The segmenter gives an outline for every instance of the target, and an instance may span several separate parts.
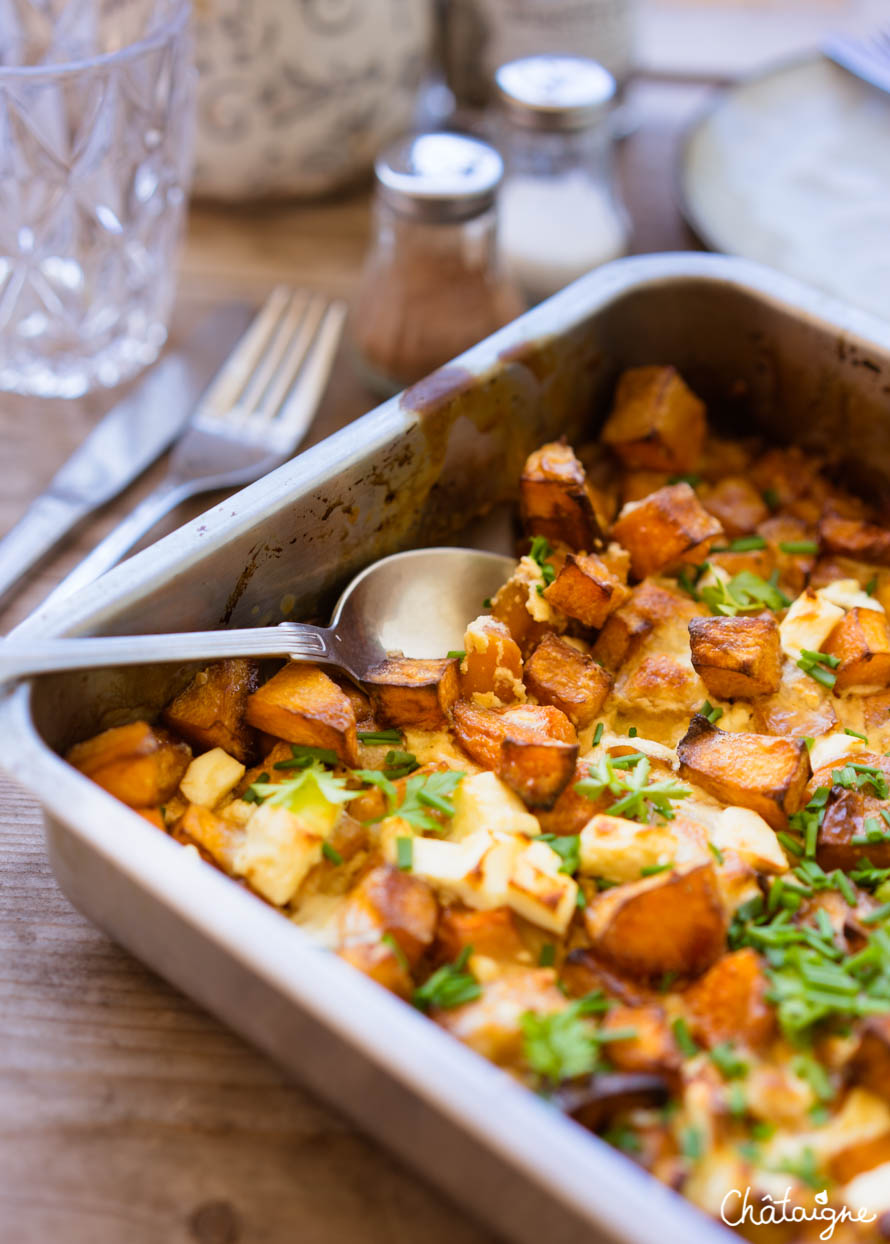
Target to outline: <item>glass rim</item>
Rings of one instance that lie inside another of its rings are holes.
[[[73,61],[63,61],[47,65],[0,66],[0,85],[7,79],[22,80],[72,75],[96,68],[100,68],[134,59],[162,45],[177,34],[190,20],[192,9],[192,0],[176,0],[176,8],[158,27],[154,32],[113,51]]]

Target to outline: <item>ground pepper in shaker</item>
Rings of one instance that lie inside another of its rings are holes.
[[[507,63],[498,69],[495,79],[501,106],[501,145],[507,169],[500,193],[500,243],[503,260],[529,300],[535,302],[549,296],[590,269],[627,253],[630,222],[614,183],[609,115],[616,87],[613,77],[601,64],[581,57],[535,56]]]
[[[486,143],[458,134],[439,132],[406,137],[385,150],[376,161],[375,234],[365,265],[353,311],[353,336],[359,369],[371,388],[387,396],[418,380],[514,318],[525,308],[520,293],[500,265],[496,240],[496,194],[504,171],[500,155]]]

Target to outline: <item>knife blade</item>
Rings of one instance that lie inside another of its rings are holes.
[[[108,502],[139,476],[171,445],[184,427],[199,398],[249,324],[253,311],[244,303],[231,303],[215,309],[175,348],[167,351],[126,396],[116,403],[58,471],[43,494],[32,503],[17,524],[0,541],[0,605],[24,584],[25,573],[45,558],[61,539],[90,513]]]

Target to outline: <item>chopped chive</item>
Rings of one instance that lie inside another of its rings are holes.
[[[263,803],[263,798],[254,788],[254,786],[264,784],[269,782],[270,777],[269,773],[264,771],[257,778],[253,784],[245,790],[241,798],[243,802],[259,804]]]
[[[544,943],[541,947],[539,954],[538,963],[540,967],[549,967],[554,965],[556,949],[554,943]]]
[[[677,474],[669,476],[667,481],[668,485],[673,485],[679,483],[687,483],[693,488],[702,482],[702,478],[699,474],[693,473],[687,473],[685,474]]]
[[[663,975],[658,986],[659,992],[663,994],[669,992],[674,982],[678,977],[677,971],[666,971]]]
[[[778,546],[781,552],[793,555],[797,554],[804,555],[816,555],[819,551],[819,545],[817,541],[803,540],[798,541],[781,541]]]
[[[721,707],[716,707],[711,705],[710,701],[706,699],[698,711],[699,714],[703,716],[712,724],[716,724],[724,714],[724,709]]]
[[[738,1056],[731,1042],[723,1042],[711,1048],[709,1057],[724,1078],[729,1080],[742,1078],[748,1074],[748,1064]]]
[[[492,603],[492,597],[486,597],[483,601],[483,607],[487,609],[491,607]]]
[[[291,758],[274,764],[273,769],[278,770],[288,770],[296,768],[304,769],[309,768],[313,761],[317,760],[323,765],[334,768],[340,762],[336,752],[331,749],[292,744],[291,749],[292,754]]]
[[[447,654],[448,659],[452,659],[463,660],[466,655],[466,650],[449,650]]]
[[[802,742],[803,741],[808,752],[812,750],[815,740],[813,736],[803,736]]]
[[[765,548],[767,543],[763,537],[757,534],[740,537],[731,541],[727,549],[732,552],[742,552],[758,550]]]
[[[708,849],[714,857],[718,864],[722,866],[725,861],[724,853],[714,842],[708,842]]]
[[[730,1112],[735,1118],[740,1118],[744,1116],[747,1110],[747,1100],[744,1086],[737,1080],[732,1082],[729,1088],[728,1101]]]
[[[867,736],[849,727],[844,727],[844,733],[849,736],[856,738],[867,744],[868,740]]]
[[[762,491],[762,497],[764,501],[771,510],[778,509],[782,503],[778,493],[774,488],[768,487]]]
[[[328,841],[322,842],[322,853],[327,860],[336,866],[343,864],[343,857]]]
[[[600,742],[603,736],[604,730],[604,724],[602,721],[597,724],[592,740],[593,746],[597,746]]]
[[[862,923],[869,926],[876,925],[890,917],[890,901],[862,918]]]
[[[643,759],[645,754],[641,752],[637,752],[626,755],[611,760],[612,768],[621,770],[633,768]]]
[[[396,860],[398,868],[402,871],[411,871],[413,866],[413,837],[396,837]]]
[[[584,890],[579,886],[576,898],[576,907],[579,909],[583,909],[586,907],[587,901]],[[598,888],[601,888],[598,880],[597,884]]]
[[[638,731],[635,726],[631,726],[628,731],[628,737],[637,737]]]
[[[381,938],[381,942],[390,948],[403,971],[409,973],[409,965],[407,959],[401,946],[392,933],[386,931]]]
[[[692,1058],[700,1052],[699,1047],[691,1035],[687,1022],[683,1017],[677,1017],[672,1024],[673,1034],[678,1047],[684,1057]]]
[[[804,856],[804,849],[800,842],[783,831],[777,834],[777,838],[786,851],[795,856],[800,857]]]
[[[702,1157],[704,1150],[703,1138],[699,1129],[693,1126],[684,1129],[681,1136],[681,1149],[684,1157],[692,1161],[696,1161]]]
[[[645,878],[660,874],[671,869],[674,865],[670,862],[667,863],[652,865],[641,868],[640,873],[640,878]]]
[[[817,665],[808,666],[798,659],[797,666],[803,670],[815,681],[827,688],[833,688],[836,682],[836,676],[832,673]]]
[[[864,589],[867,595],[873,596],[877,586],[877,575],[874,575],[866,584]]]
[[[398,730],[392,729],[380,731],[358,731],[357,736],[358,740],[364,743],[371,744],[398,744],[401,740],[401,734]]]

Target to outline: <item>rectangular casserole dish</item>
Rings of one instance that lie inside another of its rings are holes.
[[[495,541],[497,522],[464,529],[468,520],[511,498],[525,454],[547,438],[596,431],[619,369],[647,362],[674,363],[713,414],[737,428],[841,453],[858,486],[873,493],[890,488],[890,327],[745,261],[702,255],[663,255],[624,260],[591,274],[421,383],[136,557],[63,605],[36,614],[19,629],[32,635],[144,632],[264,623],[325,613],[340,586],[362,565],[395,549],[437,542]],[[97,731],[159,708],[189,675],[185,668],[158,667],[53,676],[10,690],[0,700],[0,763],[44,804],[48,851],[58,882],[71,901],[120,943],[259,1046],[503,1235],[522,1244],[579,1244],[590,1239],[671,1244],[725,1240],[729,1234],[612,1150],[338,959],[314,947],[297,928],[173,842],[64,763],[56,751]]]

